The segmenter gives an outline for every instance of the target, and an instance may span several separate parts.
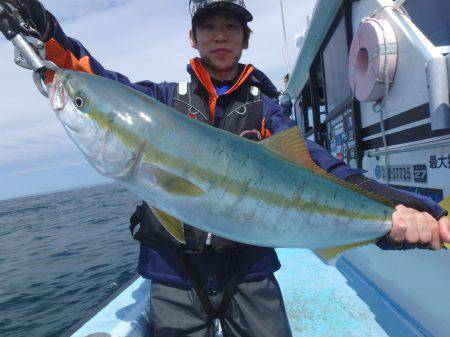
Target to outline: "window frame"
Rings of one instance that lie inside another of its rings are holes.
[[[352,93],[348,98],[344,99],[342,103],[331,111],[328,111],[327,93],[323,54],[325,48],[330,41],[337,27],[344,17],[347,37],[347,47],[349,51],[353,39],[352,14],[352,6],[353,2],[358,0],[344,2],[337,13],[325,39],[319,49],[315,59],[310,68],[308,84],[303,88],[300,95],[302,95],[305,89],[309,87],[311,95],[311,100],[313,111],[314,126],[312,130],[304,134],[305,138],[314,134],[314,139],[316,143],[329,149],[328,138],[328,131],[327,127],[328,121],[340,113],[343,113],[343,108],[352,105],[355,127],[356,156],[358,168],[362,167],[363,152],[362,145],[361,114],[360,103],[354,99]],[[322,76],[324,101],[326,116],[325,122],[321,123],[320,118],[320,108],[319,104],[320,98],[317,80],[316,77],[318,65],[322,66]]]

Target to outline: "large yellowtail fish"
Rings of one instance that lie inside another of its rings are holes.
[[[379,238],[392,228],[391,217],[394,208],[386,201],[338,179],[318,168],[311,160],[298,128],[293,128],[257,143],[188,118],[171,108],[137,91],[113,81],[87,74],[63,70],[56,73],[50,91],[51,104],[68,134],[96,170],[105,176],[115,179],[148,203],[167,230],[180,241],[184,241],[182,222],[223,237],[249,244],[270,247],[300,247],[314,249],[338,247],[334,252]]]

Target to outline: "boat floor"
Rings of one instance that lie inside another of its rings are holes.
[[[279,249],[278,254],[283,268],[276,275],[281,287],[292,331],[294,337],[360,336],[371,337],[393,336],[398,337],[426,336],[416,324],[398,310],[377,287],[372,286],[345,258],[339,259],[335,267],[326,265],[309,250],[289,249]],[[105,333],[111,336],[140,336],[150,337],[147,328],[147,321],[149,306],[150,282],[139,277],[107,305],[76,331],[72,336],[83,337],[97,333]]]

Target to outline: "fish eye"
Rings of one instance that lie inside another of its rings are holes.
[[[75,104],[78,108],[82,108],[84,104],[84,100],[83,98],[78,96],[78,97],[75,98]]]
[[[81,112],[86,113],[87,113],[87,109],[89,105],[89,101],[86,96],[83,92],[79,91],[73,97],[73,102],[76,107],[77,108],[81,110]]]

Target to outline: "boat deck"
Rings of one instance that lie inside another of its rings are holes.
[[[406,291],[399,292],[402,298],[393,283],[391,286],[391,293],[382,287],[387,284],[376,271],[383,267],[374,262],[369,264],[366,252],[354,251],[340,258],[334,267],[325,264],[309,250],[291,249],[279,249],[278,254],[283,267],[277,274],[287,309],[293,336],[321,337],[334,336],[376,337],[389,336],[401,337],[424,336],[444,336],[432,333],[420,322],[415,319],[414,312],[402,306],[416,296]],[[106,333],[112,336],[141,336],[150,337],[146,328],[149,303],[150,282],[139,277],[114,299],[73,334],[74,337],[83,337],[96,333]],[[410,253],[400,252],[384,255],[391,262],[396,254],[401,258]],[[448,251],[439,255],[448,260]],[[404,285],[410,289],[416,289],[410,285]],[[363,272],[359,267],[368,267]],[[399,273],[405,267],[399,266]],[[416,304],[422,311],[424,307]],[[386,262],[378,259],[382,265]],[[422,297],[427,298],[426,292]],[[431,303],[425,303],[425,307]],[[439,324],[445,328],[445,324]]]
[[[318,336],[322,337],[335,336],[375,337],[390,336],[400,337],[423,336],[419,329],[401,314],[385,297],[379,290],[370,285],[363,276],[354,269],[345,258],[339,258],[336,267],[327,265],[317,258],[310,250],[279,250],[279,255],[283,268],[277,275],[283,294],[290,321],[293,336]]]

